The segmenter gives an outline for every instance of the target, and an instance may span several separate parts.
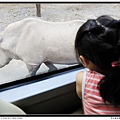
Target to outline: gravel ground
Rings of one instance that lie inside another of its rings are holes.
[[[90,18],[95,18],[101,15],[109,15],[115,18],[119,19],[120,11],[120,4],[115,3],[107,3],[109,4],[101,3],[102,4],[88,3],[85,4],[81,3],[70,4],[64,3],[65,4],[60,4],[44,3],[46,4],[41,4],[41,19],[48,21],[52,21],[56,22],[57,21],[67,21],[77,19],[81,19],[86,20]],[[4,30],[10,23],[23,19],[29,17],[36,17],[36,5],[32,3],[17,4],[9,3],[0,3],[0,32]],[[24,63],[20,61],[12,60],[9,64],[4,67],[0,69],[0,84],[1,84],[19,79],[24,78],[28,73],[28,71]],[[38,75],[41,71],[44,72],[48,70],[46,66],[43,64],[38,72]],[[56,66],[60,68],[64,67],[68,67],[64,65],[62,65],[64,66],[58,65]]]
[[[75,19],[86,19],[90,18],[97,17],[104,14],[106,15],[110,15],[116,18],[119,18],[120,4],[102,4],[104,3],[98,4],[92,3],[82,4],[84,3],[79,4],[75,3],[76,4],[66,4],[68,3],[60,4],[51,4],[45,3],[47,4],[41,4],[41,19],[43,19],[49,21],[67,21]],[[4,30],[7,26],[9,24],[16,21],[29,17],[36,17],[36,8],[35,4],[31,3],[31,4],[12,4],[4,4],[0,3],[0,31]]]

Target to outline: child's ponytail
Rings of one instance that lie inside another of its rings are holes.
[[[114,104],[116,106],[120,105],[120,66],[120,61],[118,61],[119,62],[118,64],[117,61],[116,61],[115,60],[116,64],[113,64],[112,70],[111,68],[109,72],[106,76],[105,74],[105,77],[100,81],[99,85],[101,86],[99,86],[100,90],[100,93],[105,102],[109,101],[107,102]]]
[[[111,69],[110,69],[108,74],[106,74],[104,78],[100,81],[99,86],[100,84],[99,89],[100,87],[100,93],[102,97],[106,103],[108,102],[114,104],[112,105],[119,106],[120,104],[120,20],[115,20],[112,18],[108,16],[103,16],[99,18],[98,17],[98,21],[106,27],[110,29],[113,29],[114,30],[116,35],[114,35],[114,39],[115,43],[117,40],[117,44],[116,45],[112,44],[110,44],[114,46],[114,52],[112,56],[115,61],[112,61],[111,64]],[[101,20],[105,20],[106,18],[106,21],[110,21],[105,23]]]

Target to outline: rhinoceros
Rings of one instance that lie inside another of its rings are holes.
[[[76,57],[74,49],[74,43],[76,35],[77,32],[79,28],[84,22],[83,20],[73,20],[65,22],[53,22],[45,21],[39,18],[25,18],[25,19],[12,23],[6,27],[4,31],[0,33],[0,68],[6,65],[13,59],[22,60],[26,65],[29,72],[29,77],[34,76],[42,63],[46,63],[44,64],[51,69],[57,69],[53,66],[51,66],[51,63],[56,64],[74,64],[78,63]]]

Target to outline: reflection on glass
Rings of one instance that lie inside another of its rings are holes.
[[[77,63],[76,57],[74,51],[74,42],[77,31],[82,24],[87,20],[96,18],[96,17],[104,14],[106,15],[110,15],[114,17],[119,18],[119,12],[120,4],[114,3],[110,4],[86,3],[88,4],[82,3],[78,3],[72,4],[74,3],[65,4],[67,3],[59,4],[49,4],[47,3],[41,4],[41,17],[36,17],[36,4],[12,4],[0,3],[0,41],[2,42],[1,46],[6,50],[4,52],[12,56],[10,63],[0,69],[0,84],[2,84],[28,77],[41,74],[52,71],[76,65]],[[1,60],[5,57],[0,52]],[[12,27],[8,28],[7,26],[12,23]],[[22,22],[14,23],[14,22],[24,20]],[[31,19],[25,20],[22,19],[29,18]],[[34,69],[30,66],[35,66]],[[34,19],[30,18],[34,16]],[[6,57],[3,61],[5,62]]]

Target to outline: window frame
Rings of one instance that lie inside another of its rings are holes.
[[[28,114],[51,114],[49,113],[56,114],[61,114],[73,112],[77,109],[81,107],[81,103],[76,93],[75,87],[76,85],[75,81],[76,75],[80,70],[84,70],[84,68],[79,65],[76,65],[74,66],[49,73],[45,73],[44,75],[40,75],[29,78],[23,79],[24,83],[17,84],[17,81],[13,82],[13,83],[10,87],[10,84],[4,85],[4,87],[0,88],[0,99],[2,99],[8,102],[10,102],[18,106],[22,109]],[[36,87],[33,87],[33,94],[30,90],[31,86],[35,86],[33,85],[38,85],[36,89]],[[39,89],[42,84],[44,89],[45,90],[39,90]],[[58,78],[61,77],[60,79],[55,79]],[[54,79],[52,84],[52,79]],[[55,83],[57,85],[52,85]],[[57,105],[61,104],[61,106],[59,106]],[[47,82],[48,84],[48,85],[46,84]],[[71,103],[75,102],[74,103],[74,104]],[[50,79],[51,81],[48,80]],[[70,101],[68,100],[71,99]],[[30,78],[30,82],[29,80]],[[35,94],[34,92],[35,90]]]

